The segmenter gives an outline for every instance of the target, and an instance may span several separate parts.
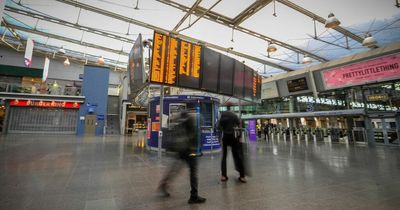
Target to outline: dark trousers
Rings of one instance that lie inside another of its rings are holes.
[[[169,182],[173,180],[181,170],[182,169],[183,161],[186,162],[189,168],[190,172],[190,178],[191,192],[190,190],[191,197],[197,197],[198,195],[198,187],[197,166],[197,160],[195,156],[191,156],[190,157],[188,153],[178,153],[176,159],[172,165],[168,168],[166,173],[165,173],[163,178],[161,181],[160,185],[162,185],[166,186]]]
[[[227,149],[229,145],[231,148],[232,154],[234,161],[236,170],[240,173],[240,177],[245,177],[243,158],[242,146],[240,142],[239,141],[235,139],[233,134],[224,134],[222,142],[223,142],[223,151],[221,165],[221,170],[222,176],[227,177],[227,165],[226,167]]]
[[[266,142],[267,141],[269,140],[268,131],[266,132],[264,132]]]

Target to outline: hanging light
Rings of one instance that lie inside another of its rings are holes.
[[[66,53],[65,48],[64,50],[63,45],[58,51],[59,53],[64,54]]]
[[[372,48],[376,47],[377,42],[375,38],[369,33],[367,33],[362,43],[363,46],[365,47]]]
[[[303,58],[302,64],[303,63],[304,64],[308,64],[312,63],[312,59],[307,55],[306,54]]]
[[[267,51],[268,53],[272,53],[277,51],[277,46],[275,44],[271,43],[268,45]]]
[[[334,28],[340,25],[341,22],[337,19],[333,13],[330,13],[328,16],[328,18],[325,23],[325,28]]]
[[[104,56],[100,56],[97,61],[98,64],[103,65],[105,62],[104,58],[102,57]]]
[[[64,66],[69,66],[70,64],[70,62],[68,58],[66,58],[64,62],[63,61]]]

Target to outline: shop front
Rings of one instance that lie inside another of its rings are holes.
[[[25,134],[32,133],[55,134],[77,134],[78,114],[81,103],[77,101],[65,101],[45,100],[23,99],[10,99],[6,101],[7,113],[5,123],[3,129],[8,133],[20,133]]]

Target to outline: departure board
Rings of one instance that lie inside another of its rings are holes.
[[[262,76],[257,74],[258,78],[257,90],[255,91],[257,91],[256,95],[256,99],[261,99],[261,92],[262,80]]]
[[[308,87],[306,77],[304,77],[300,78],[291,80],[288,80],[287,83],[288,90],[290,93],[299,91],[308,90]]]
[[[179,41],[177,39],[170,37],[168,37],[167,52],[166,65],[165,69],[166,69],[165,79],[165,83],[171,85],[175,85],[176,83],[176,79],[178,51],[178,45]]]
[[[244,80],[244,98],[248,100],[252,100],[253,96],[253,81],[254,83],[253,76],[253,71],[250,67],[246,66],[245,65]]]
[[[179,62],[179,66],[178,71],[179,69],[178,82],[180,87],[184,87],[196,89],[199,89],[200,75],[201,65],[201,46],[197,45],[181,40],[180,43]]]
[[[242,62],[235,60],[234,71],[234,80],[233,95],[234,97],[242,99],[243,98],[244,84],[244,65]]]
[[[232,95],[233,93],[233,82],[234,68],[235,60],[232,58],[223,54],[220,54],[220,62],[219,69],[220,67],[219,86],[219,93],[221,94]],[[203,59],[206,59],[205,55]]]
[[[153,48],[149,82],[154,83],[207,91],[235,97],[240,99],[253,100],[259,99],[261,95],[261,76],[255,71],[241,62],[230,57],[202,46],[156,32],[155,31],[153,39]]]
[[[217,93],[218,92],[218,88],[219,76],[220,53],[217,52],[207,48],[204,48],[203,53],[204,53],[204,57],[202,67],[202,75],[207,75],[202,77],[201,88],[203,90]]]
[[[153,42],[153,46],[152,61],[150,75],[150,82],[163,83],[164,83],[165,79],[164,73],[166,48],[166,43],[167,37],[164,35],[158,33],[154,33]]]

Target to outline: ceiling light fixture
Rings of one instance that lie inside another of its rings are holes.
[[[340,25],[341,23],[335,16],[333,13],[330,13],[328,16],[328,18],[325,23],[325,28],[334,28]]]
[[[304,55],[302,63],[304,64],[308,64],[312,63],[312,59],[307,55]]]
[[[268,45],[267,51],[268,53],[272,53],[277,51],[277,46],[275,44],[271,43]]]
[[[63,61],[64,66],[69,66],[70,64],[70,62],[68,58],[66,58],[64,62]]]
[[[377,43],[376,39],[369,33],[366,33],[366,35],[362,43],[363,46],[366,47],[371,48],[375,48]]]
[[[65,50],[62,45],[61,47],[58,51],[59,53],[64,54],[67,52]]]

